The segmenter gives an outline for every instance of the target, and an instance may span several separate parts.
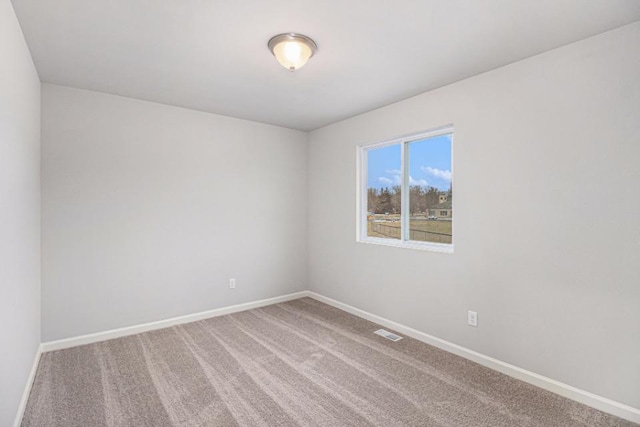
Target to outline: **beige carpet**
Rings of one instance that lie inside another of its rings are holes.
[[[412,339],[392,342],[373,334],[377,325],[308,298],[147,333],[44,354],[41,360],[22,426],[72,427],[129,426],[370,426],[628,426],[632,424],[529,385]]]

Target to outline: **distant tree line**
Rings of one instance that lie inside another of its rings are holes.
[[[389,188],[385,187],[380,189],[372,188],[368,188],[367,201],[368,211],[377,214],[399,214],[401,211],[401,186],[394,186]],[[409,202],[410,214],[424,213],[429,209],[439,205],[439,195],[444,192],[434,187],[410,186]],[[447,190],[448,200],[452,200],[452,189]]]

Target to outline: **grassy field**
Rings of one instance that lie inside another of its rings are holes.
[[[436,233],[447,234],[452,235],[452,221],[430,220],[425,221],[423,220],[418,220],[416,221],[410,221],[410,229],[414,230],[419,230]]]
[[[414,220],[410,222],[411,236],[411,240],[436,242],[441,243],[451,243],[452,225],[452,221],[430,220]],[[400,238],[400,223],[399,218],[385,218],[389,220],[368,221],[368,236],[375,237]],[[381,232],[373,231],[374,228]]]

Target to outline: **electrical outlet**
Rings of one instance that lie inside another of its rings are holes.
[[[478,325],[478,316],[477,312],[473,311],[468,311],[468,324],[471,326],[477,327]]]
[[[236,279],[232,278],[229,281],[229,287],[230,289],[234,289],[236,286]]]

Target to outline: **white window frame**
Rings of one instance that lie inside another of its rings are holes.
[[[409,143],[446,134],[451,134],[451,171],[453,184],[453,124],[422,132],[416,133],[376,143],[371,143],[358,145],[356,154],[357,162],[356,168],[357,178],[357,213],[356,242],[363,243],[449,253],[454,253],[454,225],[452,222],[452,244],[444,243],[426,242],[409,240],[409,198],[410,192],[406,191],[409,187],[409,161],[406,149]],[[368,208],[367,204],[368,178],[368,151],[399,144],[401,148],[401,177],[402,181],[401,206],[401,239],[371,237],[367,235],[367,220]],[[454,207],[452,199],[452,212]]]

